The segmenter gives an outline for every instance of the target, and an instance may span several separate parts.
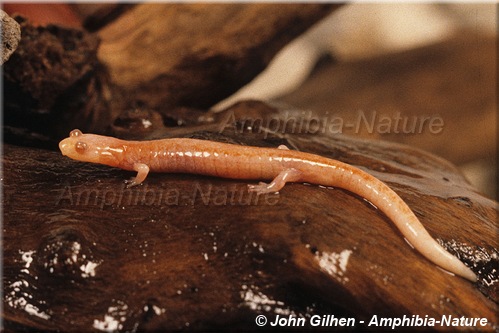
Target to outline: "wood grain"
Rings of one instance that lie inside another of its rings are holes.
[[[497,326],[497,249],[497,203],[478,195],[452,164],[430,154],[394,143],[356,139],[342,135],[330,136],[302,134],[271,135],[257,127],[242,131],[244,120],[236,115],[234,123],[222,124],[220,119],[202,128],[178,130],[170,135],[208,139],[261,146],[284,144],[303,151],[312,152],[359,166],[387,183],[407,202],[431,234],[472,267],[479,277],[477,285],[444,272],[412,250],[383,214],[362,199],[340,189],[290,183],[278,195],[250,198],[245,182],[189,175],[152,174],[143,186],[127,190],[123,183],[132,173],[103,166],[81,163],[64,158],[57,152],[10,146],[4,148],[4,282],[6,298],[4,302],[6,326],[56,330],[70,326],[78,331],[87,331],[103,323],[106,315],[113,319],[119,330],[254,330],[256,314],[265,314],[271,319],[281,312],[306,316],[331,314],[368,321],[373,314],[391,317],[407,315],[486,317],[489,322],[488,331]],[[260,103],[236,106],[242,114],[264,117],[277,110]],[[38,315],[31,315],[20,300],[23,295]],[[429,327],[436,331],[448,331],[446,327]]]
[[[123,89],[145,107],[164,109],[179,106],[206,108],[228,96],[247,83],[265,68],[277,51],[287,43],[337,6],[338,5],[302,4],[256,4],[141,4],[127,11],[118,18],[98,31],[98,36],[103,40],[99,49],[99,58],[109,70],[112,82]]]

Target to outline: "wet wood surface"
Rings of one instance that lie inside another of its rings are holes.
[[[490,152],[490,52],[492,42],[468,44],[469,38],[365,63],[339,64],[329,74],[334,80],[334,100],[327,99],[331,91],[305,85],[300,99],[281,99],[298,107],[271,106],[255,101],[242,102],[218,114],[205,108],[234,91],[260,71],[279,47],[334,8],[331,5],[217,5],[210,30],[195,24],[212,8],[204,5],[145,5],[108,7],[110,10],[87,18],[87,24],[95,24],[95,33],[102,39],[100,50],[95,36],[74,28],[28,26],[23,36],[29,36],[14,68],[10,59],[3,68],[11,90],[6,96],[4,132],[8,143],[3,146],[3,317],[6,331],[256,331],[255,316],[265,314],[270,321],[278,315],[351,317],[357,320],[356,331],[368,329],[358,321],[369,321],[374,315],[393,317],[420,315],[438,318],[444,315],[488,318],[487,331],[497,330],[498,203],[477,193],[450,162],[406,145],[377,140],[392,139],[431,150],[458,161],[460,155],[447,147],[462,145],[464,154]],[[56,142],[73,129],[110,134],[126,139],[193,137],[243,145],[290,148],[322,155],[358,166],[389,184],[408,204],[431,234],[451,252],[461,258],[480,278],[475,284],[442,271],[410,247],[389,220],[366,200],[337,188],[290,183],[278,194],[256,197],[247,192],[247,182],[179,174],[151,174],[142,186],[127,189],[123,181],[134,173],[86,163],[80,163],[61,156]],[[309,109],[317,108],[313,115],[322,118],[332,103],[341,109],[376,107],[378,110],[443,113],[447,134],[430,138],[424,136],[368,136],[368,140],[318,129],[310,122]],[[472,59],[473,69],[458,78],[451,75],[460,59]],[[475,107],[479,122],[458,124],[469,115],[464,111]],[[156,49],[140,36],[159,34]],[[432,76],[435,68],[444,67],[444,83]],[[147,57],[157,72],[138,69]],[[404,82],[404,95],[392,90]],[[174,21],[179,31],[162,25]],[[427,327],[429,330],[447,331],[447,327]],[[111,15],[113,8],[121,8],[118,16]],[[157,12],[171,20],[159,20]],[[416,67],[425,69],[418,77]]]
[[[288,134],[275,136],[258,127],[245,131],[244,121],[229,109],[227,113],[235,122],[223,123],[219,120],[196,129],[184,129],[170,135],[192,137],[259,146],[287,145],[293,149],[315,153],[355,165],[386,181],[409,205],[432,235],[470,266],[480,279],[476,284],[444,272],[412,249],[385,216],[363,199],[340,189],[301,184],[289,184],[278,194],[256,197],[247,193],[247,182],[189,175],[151,174],[142,186],[126,190],[123,182],[134,174],[104,166],[81,163],[64,158],[57,152],[8,145],[4,147],[4,305],[6,326],[54,330],[72,327],[76,332],[113,327],[119,330],[255,330],[255,316],[263,313],[272,321],[278,313],[305,316],[333,314],[337,317],[351,317],[368,322],[373,315],[393,317],[407,315],[486,317],[491,325],[496,325],[497,295],[497,203],[478,195],[451,164],[430,154],[404,146],[380,141],[367,141],[342,135],[333,136]],[[275,110],[258,103],[236,106],[238,110],[248,108],[248,114],[261,110],[261,119]],[[439,326],[428,329],[447,331]],[[357,330],[366,328],[357,322]]]

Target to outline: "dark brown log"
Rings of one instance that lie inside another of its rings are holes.
[[[310,17],[321,17],[331,7],[302,5],[277,7],[273,5],[136,5],[141,21],[126,23],[133,17],[124,14],[100,31],[102,36],[121,38],[124,44],[138,47],[122,50],[122,59],[112,58],[114,40],[106,39],[109,66],[116,89],[108,84],[99,66],[79,66],[60,76],[73,59],[79,65],[82,55],[63,50],[76,38],[79,51],[95,60],[95,48],[90,47],[89,36],[76,30],[33,30],[32,50],[55,50],[48,59],[60,58],[61,62],[30,71],[26,81],[13,81],[20,86],[15,92],[35,94],[35,102],[13,95],[17,102],[7,105],[18,122],[10,122],[24,129],[27,122],[53,139],[80,118],[83,130],[108,131],[126,138],[187,136],[256,146],[288,145],[291,148],[316,153],[359,166],[385,181],[405,199],[433,236],[475,270],[480,282],[475,284],[447,275],[409,247],[383,214],[362,199],[340,189],[290,183],[278,194],[256,198],[246,192],[246,182],[188,175],[152,174],[143,186],[127,190],[122,182],[133,174],[103,166],[78,163],[62,157],[58,152],[6,145],[3,158],[3,318],[8,331],[116,329],[121,331],[256,330],[255,315],[265,314],[273,321],[277,313],[307,316],[333,314],[367,321],[375,314],[390,317],[418,314],[439,317],[443,315],[485,317],[490,325],[485,330],[497,328],[498,203],[478,195],[453,166],[437,157],[405,146],[378,141],[365,141],[318,131],[296,130],[288,117],[303,117],[301,109],[287,112],[257,102],[239,104],[218,115],[195,107],[208,105],[227,94],[260,70],[279,46],[297,33],[293,29],[311,24]],[[159,49],[149,47],[147,37],[159,33],[163,23],[158,16],[180,25],[179,37],[172,28]],[[379,59],[374,64],[374,74],[384,75],[390,90],[401,81],[388,82],[400,69]],[[351,85],[364,79],[365,65],[352,73],[343,75],[345,97]],[[68,111],[71,121],[64,116],[51,118],[59,122],[53,125],[40,115],[43,108]],[[167,66],[171,71],[152,76],[139,60],[156,56],[154,63],[158,71]],[[40,82],[54,75],[54,87],[46,83],[27,89],[20,82]],[[18,66],[47,64],[40,60],[19,61]],[[85,96],[89,88],[90,102],[77,99],[70,104],[71,96]],[[120,76],[116,69],[129,66],[132,71]],[[211,24],[199,24],[204,12]],[[428,330],[447,331],[447,327],[429,327]],[[417,53],[416,61],[433,53]],[[183,43],[192,31],[192,45]],[[135,87],[131,74],[140,76]],[[32,52],[23,55],[28,59],[37,55]],[[97,67],[99,72],[94,79],[91,72]],[[262,11],[273,14],[260,19]],[[59,67],[56,76],[49,69]],[[107,115],[105,119],[88,115]],[[477,97],[469,96],[476,106]],[[15,77],[20,78],[25,73],[21,71]]]
[[[22,37],[17,50],[5,64],[3,73],[5,88],[4,113],[8,139],[11,135],[21,140],[40,143],[43,136],[46,143],[52,137],[59,137],[78,124],[83,127],[98,128],[98,123],[110,122],[108,112],[99,112],[106,104],[99,82],[104,80],[96,78],[98,69],[97,53],[98,39],[78,29],[65,28],[54,25],[37,28],[21,17],[15,17],[21,26]],[[33,135],[15,135],[20,132],[36,133]]]
[[[123,181],[133,175],[129,172],[70,160],[55,152],[10,146],[4,148],[3,164],[4,208],[3,242],[4,250],[4,320],[7,328],[89,331],[109,325],[121,331],[224,330],[256,330],[255,317],[263,313],[272,321],[277,314],[328,315],[357,318],[357,330],[364,330],[372,315],[395,317],[417,315],[439,318],[443,315],[487,318],[489,325],[484,330],[492,331],[491,325],[497,325],[497,290],[498,272],[497,203],[478,195],[452,165],[437,157],[409,147],[386,142],[355,139],[342,135],[335,136],[299,134],[270,135],[265,129],[268,118],[284,112],[259,103],[245,103],[215,117],[212,123],[196,129],[179,129],[172,135],[262,146],[275,146],[279,144],[337,159],[361,167],[389,184],[410,206],[431,234],[473,268],[480,278],[477,284],[447,274],[410,248],[386,217],[361,198],[340,189],[289,183],[278,195],[251,197],[247,192],[247,182],[189,175],[151,174],[142,186],[126,190]],[[448,331],[448,327],[434,326],[427,330]]]
[[[259,73],[279,49],[338,5],[326,5],[216,4],[141,4],[123,12],[123,6],[112,7],[101,19],[114,19],[97,33],[102,40],[98,55],[104,66],[97,59],[97,37],[80,30],[55,26],[35,27],[22,19],[23,38],[18,51],[5,66],[6,99],[5,106],[6,140],[19,144],[40,146],[41,137],[44,146],[48,146],[76,127],[92,132],[109,133],[112,126],[122,126],[121,118],[125,118],[137,108],[158,115],[167,125],[172,114],[181,113],[178,109],[212,105],[231,94]],[[122,15],[115,18],[115,11]]]
[[[253,4],[141,4],[126,12],[117,19],[100,30],[98,34],[102,41],[99,51],[99,58],[109,70],[112,82],[125,90],[132,100],[139,101],[144,107],[165,110],[180,106],[202,108],[207,108],[231,94],[247,83],[265,68],[277,51],[337,6],[328,4]]]

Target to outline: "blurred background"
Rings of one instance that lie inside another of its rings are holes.
[[[482,4],[458,3],[452,4],[426,4],[416,3],[394,4],[378,4],[356,3],[346,5],[331,14],[280,52],[265,72],[232,97],[220,103],[218,108],[241,98],[255,98],[271,100],[296,89],[304,82],[320,58],[328,54],[339,62],[352,61],[371,58],[424,46],[448,39],[466,30],[495,37],[497,28],[496,4]]]
[[[441,135],[377,135],[382,139],[407,143],[434,153],[456,164],[472,184],[489,197],[497,199],[497,114],[496,55],[495,42],[497,27],[496,5],[464,3],[432,4],[411,3],[399,4],[367,4],[357,3],[343,6],[286,47],[276,56],[270,66],[251,83],[214,107],[220,109],[238,100],[251,98],[272,101],[289,102],[292,106],[312,109],[339,115],[345,119],[354,120],[357,112],[379,112],[392,117],[399,112],[409,116],[436,115],[443,118],[444,126]],[[335,87],[343,89],[341,80],[349,81],[350,93],[335,93]],[[351,134],[372,137],[376,134],[356,132]],[[359,77],[365,82],[355,82]]]

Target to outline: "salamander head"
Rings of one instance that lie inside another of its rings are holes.
[[[119,139],[109,137],[91,134],[83,134],[80,130],[76,129],[70,132],[70,136],[59,143],[59,147],[63,155],[67,156],[73,159],[80,161],[104,164],[114,166],[116,166],[124,149],[124,148]]]

